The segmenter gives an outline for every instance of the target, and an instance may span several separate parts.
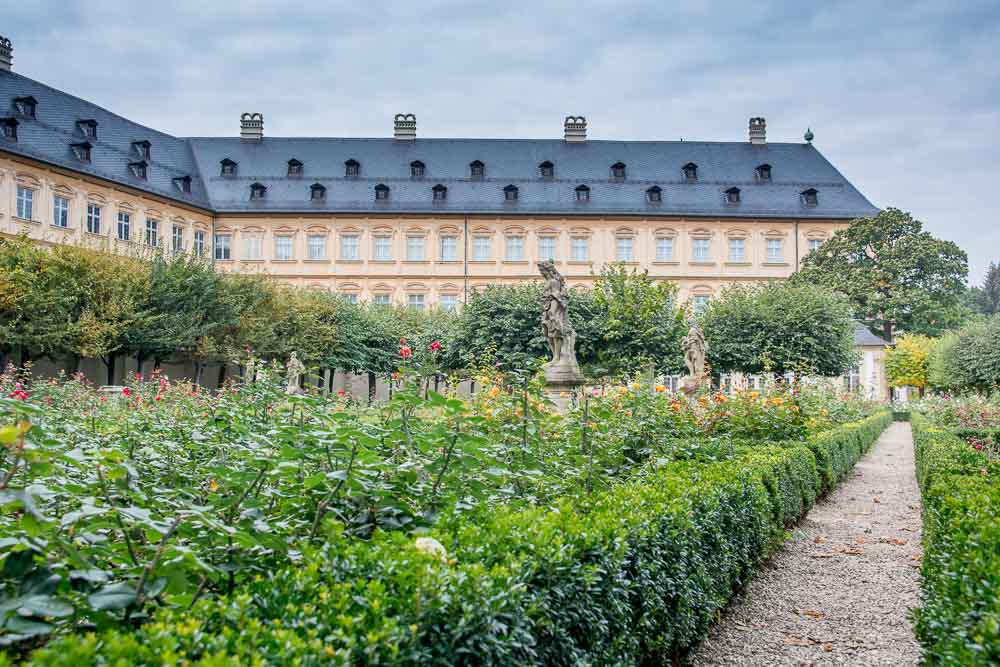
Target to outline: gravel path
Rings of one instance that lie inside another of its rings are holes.
[[[918,604],[921,529],[919,492],[915,480],[912,442],[909,423],[893,423],[842,484],[809,512],[780,551],[766,564],[724,614],[691,659],[693,665],[866,665],[916,665],[919,659],[919,649],[908,618],[908,610]]]

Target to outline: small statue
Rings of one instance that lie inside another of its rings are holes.
[[[707,342],[698,322],[693,318],[689,317],[687,321],[689,327],[689,331],[682,341],[682,348],[684,352],[684,356],[689,375],[695,382],[699,383],[705,378],[705,363],[707,351]]]
[[[297,359],[297,353],[293,351],[286,366],[286,376],[287,380],[286,389],[286,394],[296,394],[301,393],[300,384],[300,378],[305,369],[304,365]]]
[[[251,350],[247,349],[248,358],[245,366],[245,370],[243,378],[245,384],[252,383],[255,379],[255,371],[256,365],[254,357]]]
[[[552,360],[545,365],[546,377],[551,383],[578,384],[582,381],[582,374],[579,369],[575,351],[576,333],[569,319],[569,295],[564,278],[555,268],[554,262],[547,260],[537,264],[545,281],[544,286],[541,319],[543,333],[549,344]]]

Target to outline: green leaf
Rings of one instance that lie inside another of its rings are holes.
[[[133,586],[126,582],[119,582],[105,587],[88,597],[88,602],[93,609],[98,610],[116,610],[123,609],[134,603],[136,599],[136,592]]]
[[[22,599],[21,604],[17,609],[17,613],[22,616],[37,616],[59,618],[67,617],[73,613],[74,607],[69,603],[54,597],[46,595],[33,595]]]

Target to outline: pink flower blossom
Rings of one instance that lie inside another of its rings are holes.
[[[440,351],[442,347],[441,343],[438,341],[433,341],[430,345],[429,347],[430,351],[435,352]]]
[[[121,392],[123,396],[127,397],[131,396],[131,391],[129,387],[124,387]]]
[[[412,355],[412,349],[408,346],[404,346],[400,348],[399,355],[404,359],[409,359]]]

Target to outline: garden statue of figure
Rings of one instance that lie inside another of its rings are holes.
[[[305,369],[304,365],[297,359],[297,353],[293,351],[286,366],[287,379],[286,390],[286,394],[294,394],[301,393],[300,384],[300,378]]]
[[[688,371],[688,376],[684,380],[682,388],[689,391],[696,390],[704,382],[706,373],[705,365],[707,350],[707,342],[700,326],[693,317],[689,317],[687,321],[689,328],[689,332],[682,340],[682,346],[685,361]]]
[[[548,385],[576,386],[584,381],[578,365],[575,351],[576,333],[569,319],[569,295],[564,278],[556,269],[553,261],[547,260],[537,264],[544,280],[541,320],[543,333],[549,345],[552,359],[543,366]]]
[[[245,367],[245,370],[243,379],[245,384],[251,383],[255,380],[256,364],[252,351],[248,347],[247,351],[248,357]]]

